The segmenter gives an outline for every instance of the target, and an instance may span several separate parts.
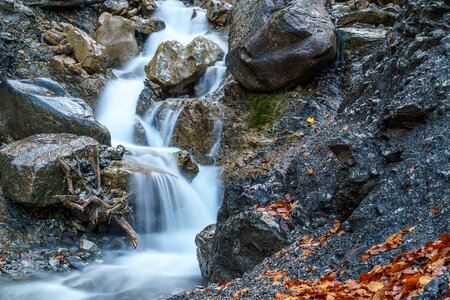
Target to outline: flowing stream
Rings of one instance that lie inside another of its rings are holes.
[[[221,38],[210,30],[204,11],[198,8],[186,7],[180,1],[174,0],[158,1],[159,7],[152,16],[165,20],[166,28],[150,35],[140,55],[132,60],[120,70],[115,71],[118,79],[111,82],[104,91],[99,103],[97,119],[109,128],[115,145],[124,145],[131,153],[124,159],[152,171],[135,174],[133,181],[136,205],[134,209],[140,245],[136,251],[125,250],[105,251],[105,264],[95,264],[65,277],[22,283],[16,283],[4,288],[0,287],[0,299],[36,299],[67,300],[90,299],[158,299],[195,286],[202,283],[197,261],[194,241],[195,235],[207,225],[215,222],[215,217],[221,196],[221,189],[217,166],[200,166],[200,172],[192,182],[188,182],[178,169],[173,153],[180,150],[170,146],[171,136],[179,114],[178,110],[166,111],[162,120],[157,121],[155,117],[164,102],[156,103],[143,119],[136,116],[135,111],[139,96],[144,87],[145,74],[144,67],[151,59],[162,42],[170,40],[176,40],[185,45],[198,36],[203,36],[214,41],[227,51],[227,45]],[[196,87],[198,99],[217,89],[225,76],[224,62],[220,61],[214,66],[209,68]],[[140,146],[133,144],[135,122],[140,122],[145,130],[148,146]],[[214,155],[220,142],[221,122],[216,122],[217,140],[210,153]]]

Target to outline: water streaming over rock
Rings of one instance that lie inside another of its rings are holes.
[[[91,266],[79,273],[63,278],[16,284],[0,289],[0,299],[62,299],[66,300],[89,299],[156,299],[201,283],[201,279],[196,258],[194,240],[195,234],[214,221],[221,193],[218,166],[200,166],[200,172],[192,182],[188,182],[178,169],[173,154],[178,149],[169,147],[172,133],[181,108],[165,108],[164,102],[155,103],[143,119],[134,114],[140,93],[143,89],[145,77],[144,67],[154,55],[158,46],[164,41],[176,40],[185,45],[198,36],[204,36],[214,41],[227,51],[227,45],[221,38],[210,30],[204,11],[198,8],[187,7],[181,2],[176,0],[158,1],[159,7],[152,16],[165,20],[166,29],[150,35],[140,56],[130,61],[124,68],[115,71],[118,79],[111,82],[104,91],[99,104],[97,118],[110,129],[114,144],[122,144],[130,151],[133,161],[153,171],[134,175],[133,188],[135,195],[136,224],[140,239],[140,248],[134,252],[125,250],[106,253],[106,264]],[[196,94],[199,99],[218,88],[225,75],[224,61],[209,68],[196,87]],[[141,123],[146,132],[148,146],[133,145],[135,121]],[[210,153],[215,155],[220,139],[221,123],[217,122],[216,131],[217,141]],[[156,120],[161,113],[164,117]]]

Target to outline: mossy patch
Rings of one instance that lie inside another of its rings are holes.
[[[249,99],[247,105],[247,109],[250,113],[249,121],[248,123],[250,128],[260,128],[266,125],[273,126],[277,120],[282,116],[283,110],[286,98],[286,93],[277,93],[275,94],[258,94]]]

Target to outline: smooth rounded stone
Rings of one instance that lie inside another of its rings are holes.
[[[288,236],[280,227],[274,218],[265,212],[247,211],[233,216],[218,226],[210,225],[196,236],[197,254],[202,276],[212,282],[228,281],[240,276],[250,271],[265,258],[278,251],[288,243]]]
[[[128,10],[129,6],[128,0],[107,0],[102,4],[101,8],[103,11],[108,12],[115,15],[120,15],[124,13],[124,12]]]
[[[186,150],[193,154],[196,160],[202,163],[208,162],[210,158],[208,156],[216,140],[215,131],[215,122],[221,119],[220,108],[217,104],[196,99],[189,99],[175,102],[175,106],[181,107],[181,111],[179,114],[172,136],[171,144]]]
[[[135,22],[136,26],[136,31],[139,33],[147,35],[151,34],[151,33],[163,30],[166,26],[165,22],[162,20],[158,18],[154,18],[146,19],[147,18],[134,17],[133,20]]]
[[[108,66],[115,67],[122,65],[132,57],[139,55],[139,48],[135,36],[135,27],[132,21],[119,16],[104,17],[103,23],[96,31],[94,34],[94,38],[97,42],[105,47],[106,51],[106,57]]]
[[[188,151],[184,150],[173,153],[177,162],[177,165],[183,175],[186,179],[190,181],[194,179],[197,175],[199,172],[199,168],[197,164],[193,161]]]
[[[110,145],[111,141],[110,133],[106,127],[95,120],[92,109],[82,99],[74,98],[68,95],[59,84],[48,79],[39,78],[31,80],[5,80],[0,85],[0,123],[6,132],[3,133],[7,136],[10,136],[16,140],[22,139],[35,134],[44,133],[71,133],[79,135],[90,136],[103,144]]]
[[[195,84],[205,72],[208,67],[214,65],[223,55],[222,49],[215,43],[203,37],[197,37],[185,47],[180,43],[176,41],[168,41],[161,44],[158,48],[155,55],[148,65],[146,65],[145,69],[148,79],[156,83],[165,91],[171,94],[187,94],[192,91]]]
[[[207,0],[203,5],[204,9],[205,7],[207,11],[206,17],[207,15],[208,20],[209,20],[213,23],[220,26],[225,26],[228,22],[231,15],[232,3],[231,3],[226,0]]]
[[[66,194],[67,186],[65,175],[58,163],[58,159],[70,158],[76,155],[79,159],[88,157],[88,150],[99,146],[97,141],[89,137],[84,136],[80,137],[72,134],[38,134],[7,145],[0,149],[0,182],[5,196],[15,202],[34,207],[42,207],[57,203],[60,201],[52,196]]]
[[[65,26],[64,32],[67,36],[68,41],[73,47],[73,51],[74,55],[78,62],[80,62],[84,68],[90,72],[100,72],[105,64],[106,48],[97,42],[93,39],[85,32],[73,26]]]
[[[282,2],[247,0],[237,1],[233,8],[230,27],[229,46],[230,50],[226,60],[226,64],[229,70],[238,82],[248,89],[257,92],[271,92],[286,88],[290,88],[309,79],[333,60],[336,52],[336,40],[333,23],[320,0],[296,0],[288,3]]]

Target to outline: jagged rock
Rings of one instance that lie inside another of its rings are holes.
[[[52,47],[52,49],[55,53],[59,55],[64,54],[72,54],[73,52],[73,48],[72,44],[66,43],[68,44],[63,44],[57,45]]]
[[[102,4],[101,8],[103,11],[108,12],[114,15],[121,15],[125,13],[128,10],[129,6],[128,0],[107,0]]]
[[[154,57],[151,61],[145,68],[148,79],[160,85],[163,90],[172,94],[187,94],[192,90],[194,85],[203,74],[209,66],[211,66],[222,57],[223,53],[222,49],[215,43],[203,37],[197,37],[185,47],[177,41],[170,41],[162,43],[159,47]]]
[[[183,175],[186,179],[190,181],[196,177],[199,172],[199,168],[197,164],[192,160],[190,155],[188,151],[184,150],[174,153],[174,155],[177,161],[177,165]]]
[[[73,74],[78,75],[83,77],[87,77],[89,76],[85,70],[82,67],[81,63],[76,63],[78,62],[74,59],[65,55],[57,55],[50,60],[50,67],[55,73],[64,74]]]
[[[147,111],[151,108],[152,104],[156,101],[161,101],[160,94],[160,87],[147,80],[145,82],[145,86],[140,95],[139,98],[136,108],[136,113],[140,116],[144,116]]]
[[[72,26],[65,26],[64,32],[67,36],[68,41],[73,47],[73,51],[74,55],[78,62],[80,62],[85,69],[91,72],[97,72],[101,71],[105,63],[106,48],[91,38],[88,34],[81,30]]]
[[[321,1],[315,0],[297,0],[288,3],[250,0],[237,1],[233,8],[230,28],[229,45],[230,50],[226,62],[228,68],[238,82],[248,89],[261,92],[269,92],[292,87],[309,79],[330,62],[335,57],[336,44],[333,24]]]
[[[158,7],[155,1],[153,0],[140,0],[140,4],[141,10],[142,10],[144,15],[148,15]]]
[[[207,12],[206,17],[212,22],[217,25],[222,26],[226,25],[228,22],[231,14],[232,4],[225,0],[208,0],[203,4],[204,8],[206,8]]]
[[[70,97],[62,88],[59,84],[50,80],[41,78],[32,80],[6,80],[1,83],[0,88],[0,121],[7,132],[4,134],[10,136],[17,140],[39,133],[71,133],[79,135],[91,136],[103,144],[110,144],[110,134],[106,127],[99,123],[94,119],[92,110],[83,100]]]
[[[348,26],[357,23],[376,25],[393,26],[397,18],[397,14],[383,10],[371,8],[367,8],[353,11],[340,17],[337,22],[337,25],[341,27]]]
[[[152,32],[156,32],[162,30],[166,27],[166,25],[164,21],[158,18],[152,18],[148,19],[137,17],[136,17],[132,19],[135,21],[136,25],[136,31],[143,34],[148,35],[152,33]]]
[[[43,33],[45,40],[49,43],[53,45],[59,45],[65,38],[66,40],[66,36],[63,32],[55,30],[56,29],[52,29],[45,31],[44,34]]]
[[[196,240],[198,260],[203,277],[214,282],[231,280],[251,270],[266,257],[276,252],[288,243],[286,232],[281,229],[275,218],[264,212],[247,211],[233,216],[225,222],[218,228],[210,225],[197,235]]]
[[[196,99],[178,101],[175,105],[181,108],[176,125],[173,131],[171,144],[191,152],[198,161],[204,162],[208,159],[208,155],[216,140],[214,129],[215,129],[215,123],[220,117],[220,110],[219,105]]]
[[[94,39],[106,48],[107,61],[108,65],[112,67],[119,66],[124,63],[130,58],[139,54],[139,48],[135,36],[135,28],[132,21],[119,16],[113,16],[104,18],[102,25],[98,28],[94,34]]]
[[[98,147],[98,142],[89,137],[79,137],[75,135],[62,133],[64,134],[44,134],[34,135],[25,139],[15,142],[4,147],[0,151],[0,180],[5,196],[18,203],[38,207],[42,207],[60,202],[52,196],[64,194],[67,188],[67,184],[65,180],[65,176],[58,163],[58,158],[69,158],[75,155],[80,158],[87,157],[89,147]]]
[[[348,58],[352,57],[356,54],[364,47],[372,47],[382,43],[386,39],[387,30],[382,28],[361,28],[345,27],[343,28],[338,28],[337,31],[338,36],[343,40],[344,45],[343,45],[346,56],[348,53]]]
[[[420,124],[426,123],[425,122],[429,113],[426,109],[420,107],[414,103],[403,105],[402,106],[387,110],[388,115],[383,118],[382,125],[385,128],[396,128],[411,129]]]

